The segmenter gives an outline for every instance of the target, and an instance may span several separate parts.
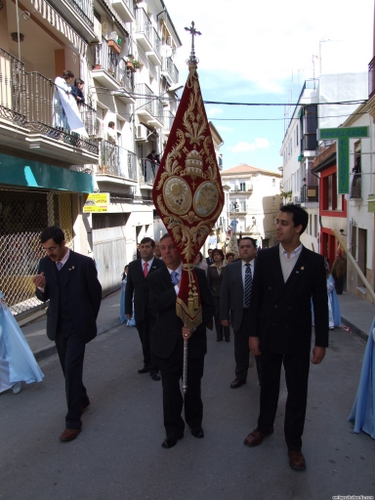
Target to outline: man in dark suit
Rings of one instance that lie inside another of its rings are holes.
[[[162,444],[163,448],[170,448],[176,445],[177,441],[183,437],[185,424],[181,416],[183,404],[183,399],[180,388],[180,380],[182,376],[183,362],[183,340],[188,338],[188,356],[187,391],[185,395],[185,420],[195,438],[204,438],[204,433],[202,428],[203,406],[201,398],[201,379],[203,375],[204,363],[204,357],[207,351],[206,325],[212,318],[214,311],[214,305],[205,274],[201,269],[194,268],[198,279],[202,309],[202,323],[193,331],[183,325],[182,320],[176,315],[176,301],[179,290],[179,284],[182,274],[182,265],[180,257],[172,239],[167,233],[161,239],[160,243],[162,258],[167,266],[154,273],[149,277],[150,291],[150,301],[152,313],[155,318],[155,323],[151,336],[151,348],[156,357],[161,372],[163,391],[163,412],[166,437]]]
[[[153,357],[150,351],[150,334],[154,320],[150,314],[149,301],[149,289],[148,276],[164,265],[163,261],[154,257],[154,251],[155,241],[148,237],[141,239],[140,248],[141,257],[129,264],[125,294],[125,313],[129,320],[132,318],[132,301],[134,292],[134,313],[136,325],[141,341],[143,354],[143,367],[137,372],[141,374],[149,373],[152,379],[156,381],[160,380],[159,370]]]
[[[307,249],[300,243],[300,237],[308,224],[308,213],[298,205],[284,205],[278,214],[276,228],[279,245],[261,251],[257,258],[257,266],[253,284],[250,312],[252,319],[252,326],[249,330],[249,348],[256,357],[262,354],[262,381],[260,399],[260,410],[257,428],[246,437],[244,444],[248,446],[256,446],[262,443],[264,438],[273,433],[273,426],[278,404],[281,364],[284,366],[288,395],[285,410],[284,433],[287,446],[290,467],[295,470],[305,470],[306,462],[301,450],[307,400],[308,379],[312,323],[311,304],[313,304],[315,320],[315,345],[312,351],[311,363],[318,364],[323,360],[328,342],[328,305],[324,257]]]
[[[49,300],[49,306],[47,312],[47,336],[55,342],[65,379],[66,395],[68,410],[66,417],[66,427],[59,439],[64,442],[70,441],[76,438],[82,429],[81,414],[91,404],[82,380],[85,345],[95,337],[97,333],[96,321],[101,303],[101,286],[97,278],[97,272],[94,261],[90,258],[79,254],[66,247],[64,233],[60,228],[53,226],[44,230],[41,236],[41,243],[47,254],[40,262],[38,275],[34,276],[33,281],[36,286],[36,295],[43,302]]]
[[[249,365],[249,358],[250,354],[248,342],[249,334],[249,327],[251,327],[251,318],[249,312],[249,308],[252,285],[252,280],[255,272],[256,242],[253,238],[247,237],[243,237],[239,242],[239,253],[240,259],[225,267],[223,274],[223,279],[220,296],[220,313],[221,323],[224,327],[228,327],[231,322],[234,332],[235,374],[235,378],[229,387],[234,389],[240,387],[246,383]],[[258,377],[260,381],[260,358],[257,358],[257,363]],[[246,297],[245,291],[245,287],[247,278],[250,289]],[[230,313],[230,322],[229,321],[229,311]],[[248,272],[248,278],[245,277]]]
[[[206,261],[208,266],[212,265],[214,262],[212,254],[213,253],[213,249],[209,249],[208,252],[208,256],[206,257]]]

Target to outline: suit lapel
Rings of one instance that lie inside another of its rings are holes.
[[[278,288],[283,289],[284,289],[285,285],[284,279],[281,266],[279,251],[279,245],[275,245],[277,246],[271,248],[269,251],[273,253],[272,257],[274,262],[274,270],[273,268],[275,282]]]
[[[305,268],[308,266],[308,251],[307,253],[305,247],[303,247],[300,256],[299,256],[295,265],[286,283],[285,284],[287,287],[292,286],[295,282],[303,277]]]

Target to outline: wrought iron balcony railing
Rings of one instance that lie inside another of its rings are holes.
[[[177,83],[179,80],[179,72],[171,57],[163,57],[162,64],[162,70],[163,72],[167,72],[173,82],[173,83]]]
[[[108,141],[100,141],[100,156],[99,169],[98,173],[101,174],[110,175],[123,178],[129,180],[137,181],[137,159],[136,154]]]
[[[26,72],[23,63],[2,49],[0,49],[0,116],[12,122],[23,126],[31,132],[43,134],[55,139],[61,139],[65,142],[95,154],[99,153],[96,141],[82,138],[76,134],[72,135],[68,130],[56,129],[53,122],[55,91],[56,87],[53,81],[37,72]],[[80,116],[85,126],[88,135],[94,135],[94,129],[96,117],[96,112],[91,106],[83,104],[79,108]]]
[[[151,21],[149,17],[143,8],[136,9],[136,26],[135,31],[139,33],[143,33],[143,35],[147,38],[148,42],[157,55],[161,60],[161,40],[158,34],[152,25]]]
[[[159,164],[157,163],[152,162],[150,159],[146,158],[142,158],[141,161],[141,183],[146,184],[153,185],[159,166]]]
[[[368,66],[369,70],[368,71],[368,88],[369,98],[372,98],[375,94],[375,55],[372,60],[370,62]]]
[[[108,41],[104,40],[102,43],[95,46],[95,65],[94,69],[103,69],[109,74],[122,86],[127,90],[132,91],[132,73],[127,67],[125,59],[112,51],[108,44]]]
[[[151,89],[144,83],[136,85],[137,102],[138,106],[135,111],[140,110],[146,110],[149,114],[157,119],[160,123],[164,122],[163,104],[159,97],[153,93]]]

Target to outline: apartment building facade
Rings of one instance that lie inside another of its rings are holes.
[[[104,0],[5,0],[0,5],[0,225],[0,278],[2,290],[14,314],[21,316],[37,306],[30,277],[36,272],[41,253],[38,235],[45,226],[56,224],[64,229],[68,247],[95,258],[104,293],[108,293],[119,286],[121,272],[125,264],[135,257],[136,244],[142,236],[153,236],[154,208],[150,199],[155,170],[147,158],[151,151],[162,154],[177,106],[178,71],[172,59],[181,43],[163,1]],[[55,80],[66,68],[84,81],[85,104],[79,106],[79,114],[87,132],[83,135],[73,134],[67,129],[57,129],[53,119],[53,109],[56,90]],[[87,198],[91,193],[108,193],[108,204],[103,211],[91,212],[84,209]],[[109,131],[109,122],[114,122],[114,128]]]

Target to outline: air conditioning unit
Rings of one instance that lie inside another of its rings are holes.
[[[100,139],[105,140],[106,138],[105,129],[105,125],[103,120],[97,117],[96,119],[95,130],[95,134],[97,139]]]
[[[148,136],[148,132],[147,128],[143,125],[137,125],[136,130],[136,141],[146,141]]]

